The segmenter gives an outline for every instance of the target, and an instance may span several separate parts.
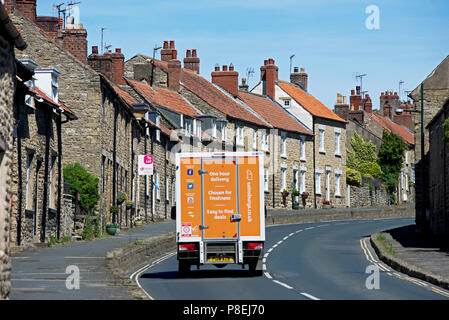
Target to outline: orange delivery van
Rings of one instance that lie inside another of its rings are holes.
[[[264,164],[263,153],[257,152],[217,152],[215,153],[182,153],[176,154],[176,205],[172,217],[176,216],[176,231],[178,270],[180,275],[184,275],[189,272],[192,265],[201,266],[209,264],[221,268],[229,264],[238,264],[248,268],[254,275],[262,275],[263,262],[262,264],[265,235],[265,210],[263,185],[264,181],[263,170]]]

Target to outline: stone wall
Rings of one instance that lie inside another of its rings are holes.
[[[350,208],[377,207],[389,206],[389,196],[386,190],[383,188],[378,189],[378,188],[362,187],[348,186],[349,190],[350,200]]]
[[[10,219],[11,165],[14,160],[12,152],[13,146],[13,125],[14,121],[13,114],[13,104],[15,85],[15,62],[13,49],[10,42],[5,39],[3,33],[0,36],[0,138],[0,300],[8,298],[11,290],[10,277],[11,265],[9,255],[9,227]]]

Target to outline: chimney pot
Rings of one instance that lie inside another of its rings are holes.
[[[175,60],[177,59],[177,50],[173,50],[172,53],[172,59]]]
[[[223,65],[222,67],[222,71],[227,71],[227,65]]]
[[[92,46],[92,54],[98,54],[98,46]]]
[[[192,50],[188,49],[186,51],[186,57],[191,57],[191,51]]]
[[[356,89],[357,95],[360,95],[360,90],[361,90],[360,86],[356,86]]]
[[[341,97],[343,98],[343,104],[347,104],[347,97],[345,96]]]
[[[268,61],[268,64],[273,65],[275,64],[274,59],[270,58]]]
[[[294,71],[296,74],[299,70],[299,68],[298,67],[294,67]]]
[[[115,51],[117,53],[121,53],[121,48],[116,48]]]
[[[174,49],[175,48],[174,41],[175,40],[170,40],[170,49]]]
[[[341,104],[342,102],[342,95],[339,93],[337,93],[337,104]]]
[[[351,91],[351,95],[355,95],[355,90],[353,88]]]
[[[264,60],[264,65],[268,65],[268,60]]]
[[[197,49],[192,49],[192,57],[197,57]]]
[[[217,72],[220,71],[220,68],[217,64],[215,67],[215,71]]]
[[[229,71],[234,71],[234,66],[231,64],[229,67]]]
[[[168,49],[168,41],[166,40],[165,42],[164,40],[163,49]]]
[[[303,73],[305,73],[305,68],[300,68],[300,72]]]

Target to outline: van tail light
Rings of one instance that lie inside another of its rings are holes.
[[[246,248],[250,250],[262,250],[264,248],[264,244],[260,242],[250,242],[246,244]]]
[[[179,251],[191,251],[195,250],[195,244],[179,244]]]

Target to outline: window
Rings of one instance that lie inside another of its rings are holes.
[[[316,188],[316,193],[317,195],[321,195],[321,179],[322,171],[317,171],[315,172]]]
[[[290,105],[290,99],[285,99],[284,101],[284,105],[285,107],[289,107]]]
[[[281,133],[281,157],[287,158],[287,149],[286,144],[287,136],[285,132]]]
[[[168,203],[170,199],[169,194],[169,177],[170,176],[166,175],[165,187],[166,199],[167,203]]]
[[[253,134],[252,147],[255,152],[257,149],[257,132],[254,128],[253,130]]]
[[[325,131],[324,126],[320,126],[319,129],[319,152],[321,153],[325,153],[325,146],[324,135]]]
[[[25,205],[27,210],[31,210],[32,204],[32,200],[30,187],[31,183],[30,179],[31,177],[31,167],[33,156],[33,154],[29,153],[27,154],[26,171],[25,190]]]
[[[161,141],[160,138],[161,140],[160,135],[160,131],[161,130],[157,129],[156,129],[156,140],[160,142]],[[156,122],[155,124],[157,127],[158,128],[160,127],[160,117],[158,114],[156,117]]]
[[[282,167],[284,168],[281,168],[281,190],[282,192],[285,188],[286,190],[286,168]]]
[[[194,120],[196,125],[196,135],[199,139],[201,142],[202,136],[202,130],[201,121],[197,120]]]
[[[335,173],[335,196],[337,197],[341,197],[340,186],[341,174],[343,173],[339,170],[336,170]]]
[[[300,184],[299,190],[301,194],[305,192],[306,192],[306,173],[306,168],[302,168],[300,169],[299,186]]]
[[[192,120],[188,119],[185,119],[185,135],[187,136],[191,136],[192,132]]]
[[[102,156],[101,169],[101,173],[102,185],[101,190],[104,194],[105,188],[105,161],[106,157],[104,156]]]
[[[244,143],[243,132],[243,127],[239,125],[237,125],[236,128],[236,144],[241,145],[245,144]]]
[[[405,183],[407,193],[409,191],[408,178],[408,171],[406,171],[405,174]]]
[[[334,140],[335,154],[337,156],[341,156],[340,147],[340,140],[341,130],[336,128],[334,134],[335,132],[335,142]]]
[[[156,187],[155,185],[156,193],[156,199],[159,200],[160,200],[160,176],[158,172],[156,172],[155,175],[155,181]]]
[[[48,198],[49,208],[54,208],[56,207],[55,202],[55,183],[54,174],[56,159],[58,159],[54,156],[52,156],[51,159],[51,164],[49,170],[49,185]]]
[[[293,171],[293,180],[294,190],[299,190],[299,180],[298,171],[299,170],[295,169]]]
[[[408,157],[408,153],[409,152],[405,151],[405,162],[407,166],[409,164]]]
[[[301,136],[300,141],[300,161],[306,161],[306,151],[305,149],[306,145],[305,140],[305,136]]]
[[[264,151],[268,151],[269,147],[268,139],[268,135],[265,129],[262,132],[262,150]]]
[[[264,191],[268,191],[269,189],[269,179],[268,181],[269,168],[265,167],[264,168]]]

